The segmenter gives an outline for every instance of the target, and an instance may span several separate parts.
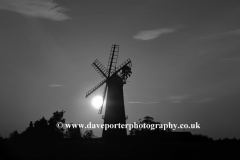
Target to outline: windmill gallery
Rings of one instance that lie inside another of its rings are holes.
[[[106,83],[103,94],[103,102],[106,96],[108,97],[106,99],[105,116],[103,116],[104,122],[104,126],[109,125],[121,124],[125,125],[127,117],[126,119],[124,104],[123,89],[123,85],[126,84],[126,80],[130,75],[132,73],[131,70],[132,64],[130,59],[128,59],[119,66],[116,68],[117,61],[119,50],[119,45],[114,44],[112,46],[107,67],[107,69],[97,60],[95,60],[93,64],[92,63],[93,68],[97,71],[104,80],[102,81],[97,85],[86,93],[86,98],[104,84]],[[103,130],[102,137],[105,139],[121,139],[127,136],[127,133],[126,128],[118,127],[114,128],[110,128],[106,130]],[[102,112],[104,102],[102,105],[99,109],[99,114],[103,113]]]

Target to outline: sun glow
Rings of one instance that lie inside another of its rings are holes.
[[[96,96],[92,98],[91,102],[92,106],[96,109],[99,109],[101,106],[103,102],[103,100],[102,96]]]

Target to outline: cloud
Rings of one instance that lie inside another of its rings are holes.
[[[69,17],[62,12],[65,12],[67,10],[59,6],[59,5],[53,2],[53,0],[0,0],[0,9],[6,10],[19,13],[28,16],[37,17],[42,18],[49,19],[53,20],[58,21],[69,19],[71,18]]]
[[[201,40],[212,38],[218,38],[224,36],[239,36],[240,34],[240,29],[235,29],[237,30],[233,30],[225,32],[215,34],[207,36],[201,37],[198,39],[203,39]]]
[[[143,103],[141,102],[127,102],[130,103]]]
[[[240,29],[236,29],[238,30],[234,30],[223,33],[222,35],[240,35]]]
[[[175,31],[177,29],[173,28],[160,28],[162,29],[150,30],[146,31],[142,31],[135,35],[133,38],[141,40],[149,40],[154,39],[160,36],[161,35],[171,33]]]
[[[237,62],[240,61],[240,58],[224,58],[220,60],[225,61],[233,61]]]
[[[166,99],[171,100],[169,101],[175,103],[179,103],[183,102],[183,100],[188,98],[190,96],[188,95],[182,95],[178,96],[171,96]]]
[[[151,104],[157,103],[159,102],[147,102]]]
[[[49,85],[49,87],[62,87],[63,85],[56,84],[53,84]]]
[[[206,98],[201,100],[195,101],[192,102],[201,102],[199,103],[206,102],[210,102],[216,100],[213,98]]]
[[[136,102],[129,102],[127,103],[138,104],[155,104],[160,102],[142,102],[138,101]]]

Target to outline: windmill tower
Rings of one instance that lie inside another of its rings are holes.
[[[116,124],[126,124],[126,119],[124,105],[123,89],[123,85],[126,84],[126,79],[130,76],[131,72],[131,68],[132,64],[130,59],[128,59],[119,66],[116,68],[117,61],[119,50],[119,45],[113,44],[111,50],[110,55],[107,67],[107,69],[97,60],[95,60],[93,64],[92,63],[93,68],[97,71],[104,80],[102,81],[97,85],[86,93],[86,98],[104,84],[106,83],[103,94],[103,101],[104,101],[107,92],[107,97],[105,111],[105,116],[103,116],[104,121],[104,125],[107,124],[112,126]],[[118,128],[108,128],[107,130],[103,129],[102,137],[105,139],[120,139],[126,137],[127,133],[126,128],[116,127]],[[102,112],[104,102],[97,113],[101,114]]]

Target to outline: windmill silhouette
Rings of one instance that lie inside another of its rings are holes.
[[[99,108],[99,112],[97,113],[101,114],[102,112],[104,101],[107,92],[107,97],[105,111],[105,116],[102,116],[104,120],[104,125],[117,126],[117,128],[108,128],[107,130],[103,129],[102,137],[105,139],[120,139],[126,137],[127,133],[126,128],[122,128],[116,125],[121,124],[126,124],[126,120],[124,104],[123,89],[123,85],[126,84],[126,80],[131,74],[131,68],[132,64],[130,59],[128,59],[119,66],[116,68],[117,61],[119,50],[119,45],[113,44],[111,50],[107,67],[107,69],[97,60],[95,60],[93,64],[92,63],[93,68],[97,71],[104,80],[102,81],[97,85],[86,93],[86,98],[104,84],[106,83],[103,94],[103,103],[101,107]]]

